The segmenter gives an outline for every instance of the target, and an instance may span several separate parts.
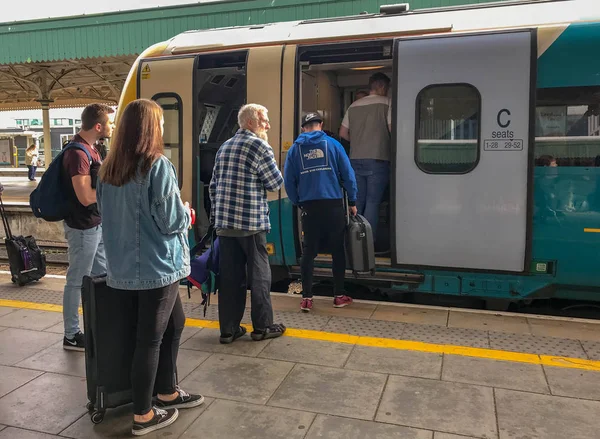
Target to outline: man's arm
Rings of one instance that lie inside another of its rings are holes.
[[[348,141],[350,141],[350,137],[349,130],[348,128],[342,125],[340,128],[339,132],[339,136],[344,139]]]
[[[74,190],[78,200],[83,206],[88,206],[96,203],[96,190],[92,188],[92,180],[90,175],[76,175],[71,178]]]
[[[348,109],[345,114],[342,121],[339,131],[339,137],[344,139],[348,141],[350,141],[349,127],[349,113],[350,109]]]
[[[293,204],[297,205],[299,201],[298,188],[298,180],[295,167],[295,153],[295,146],[292,146],[288,152],[285,163],[284,168],[284,184],[288,197]]]
[[[257,175],[267,190],[273,192],[280,189],[284,182],[283,176],[279,170],[272,150],[270,146],[266,145],[264,148],[264,154],[259,159],[257,170]]]
[[[209,220],[210,224],[214,224],[215,220],[216,208],[215,209],[216,204],[215,204],[217,189],[218,184],[215,169],[216,169],[218,157],[217,157],[213,171],[212,177],[209,184],[209,198],[211,207],[210,212],[210,216]]]

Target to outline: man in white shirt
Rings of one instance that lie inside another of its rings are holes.
[[[389,183],[390,177],[391,143],[391,101],[387,96],[391,80],[384,74],[379,72],[372,75],[369,81],[370,94],[353,102],[346,113],[342,122],[339,133],[340,137],[350,141],[350,160],[356,176],[358,191],[356,206],[359,214],[363,215],[371,225],[375,237],[378,220],[379,208],[385,191]]]

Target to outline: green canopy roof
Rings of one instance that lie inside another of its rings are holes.
[[[398,4],[398,0],[247,0],[243,1],[225,1],[111,13],[5,23],[0,23],[0,64],[16,64],[102,57],[130,56],[138,54],[154,43],[166,40],[184,31],[191,30],[308,19],[359,14],[364,11],[371,13],[378,12],[381,4]],[[403,0],[413,9],[482,3],[501,0]]]

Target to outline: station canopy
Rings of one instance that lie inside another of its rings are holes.
[[[0,111],[83,106],[91,102],[103,102],[116,104],[130,68],[138,54],[154,43],[167,40],[184,31],[340,16],[356,15],[364,12],[377,13],[381,5],[397,3],[393,0],[267,0],[216,1],[148,9],[5,23],[0,23]],[[498,0],[408,0],[412,9],[482,3]]]
[[[135,56],[121,56],[79,60],[72,60],[6,65],[0,65],[0,111],[12,110],[39,109],[43,102],[49,102],[49,108],[67,108],[84,106],[91,102],[105,102],[109,104],[116,104],[128,73]]]

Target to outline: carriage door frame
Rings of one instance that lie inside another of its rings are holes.
[[[534,138],[537,68],[537,29],[525,29],[399,38],[394,41],[392,176],[392,266],[399,268],[461,270],[519,274],[527,272],[531,264]],[[471,126],[471,131],[457,135],[458,125],[462,131]],[[479,111],[475,110],[476,97],[479,96]],[[421,115],[427,118],[424,126],[420,121]]]
[[[280,44],[270,46],[252,47],[248,50],[247,69],[247,103],[254,103],[262,105],[267,108],[270,121],[269,142],[279,169],[283,172],[284,159],[282,154],[284,111],[288,117],[290,110],[283,107],[283,82],[285,77],[286,85],[291,81],[284,69],[284,62],[295,54],[295,46],[288,46]],[[267,191],[267,199],[271,207],[275,207],[277,215],[270,211],[271,229],[267,236],[267,247],[269,251],[269,258],[271,265],[285,265],[285,254],[283,246],[284,231],[282,227],[281,199],[283,188],[275,192]]]
[[[192,148],[193,144],[191,135],[193,128],[193,87],[196,56],[192,55],[170,56],[156,58],[149,58],[140,60],[138,68],[137,97],[149,99],[169,98],[177,101],[179,109],[178,145],[179,144],[177,171],[182,200],[194,203],[191,184],[192,170]]]

